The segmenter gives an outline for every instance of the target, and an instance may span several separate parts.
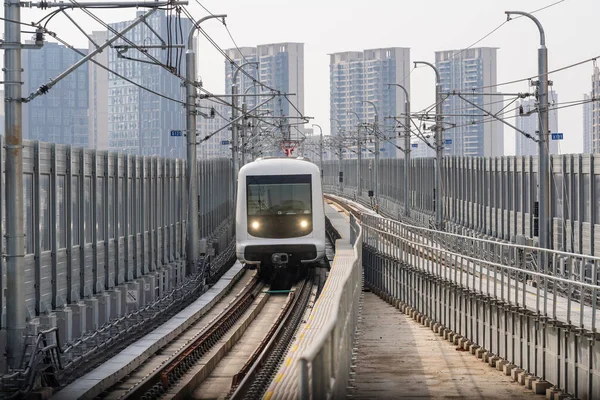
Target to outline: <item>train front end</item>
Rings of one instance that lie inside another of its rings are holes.
[[[260,275],[269,278],[277,269],[289,275],[299,275],[304,273],[312,263],[316,263],[325,256],[325,222],[320,171],[316,165],[304,159],[282,158],[260,159],[241,168],[238,177],[238,189],[236,213],[236,248],[237,258],[244,263],[258,266]]]

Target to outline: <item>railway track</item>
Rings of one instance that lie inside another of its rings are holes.
[[[314,277],[313,273],[289,291],[272,291],[247,271],[246,276],[232,289],[231,293],[214,306],[211,311],[173,341],[159,351],[124,379],[97,398],[102,399],[126,399],[193,398],[197,399],[225,397],[232,399],[258,398],[265,391],[284,356],[305,310],[313,287]],[[230,374],[224,382],[222,370]],[[213,379],[213,371],[218,377]],[[231,372],[233,365],[236,372]]]
[[[200,339],[201,334],[204,334],[239,303],[246,295],[255,291],[258,285],[262,285],[253,273],[246,271],[245,275],[237,282],[228,294],[215,304],[209,312],[200,318],[172,341],[159,350],[126,377],[96,398],[109,400],[129,398],[141,398],[148,391],[153,388],[154,384],[160,381],[168,361],[176,355],[181,355],[189,348]]]
[[[298,285],[294,293],[290,295],[276,322],[239,373],[234,376],[231,389],[226,398],[230,400],[257,400],[263,397],[285,355],[307,307],[309,301],[314,280],[314,270],[310,276]]]

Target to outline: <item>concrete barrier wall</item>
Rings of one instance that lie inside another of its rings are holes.
[[[336,243],[336,255],[327,281],[314,307],[308,322],[310,326],[303,333],[302,347],[298,350],[299,386],[299,398],[304,399],[328,398],[337,399],[345,397],[350,370],[355,334],[358,322],[359,303],[362,287],[362,232],[356,220],[351,215],[351,240],[339,239]]]

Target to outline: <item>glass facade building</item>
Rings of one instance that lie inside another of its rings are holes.
[[[236,64],[225,61],[225,89],[227,94],[231,94],[231,87],[234,74],[238,67],[248,62],[259,62],[258,68],[254,65],[244,66],[243,71],[237,72],[236,83],[238,90],[238,94],[269,94],[270,90],[260,85],[255,85],[255,80],[284,93],[295,94],[288,97],[289,101],[279,95],[260,108],[262,114],[268,113],[273,117],[289,117],[291,138],[297,138],[299,133],[303,137],[303,126],[294,125],[301,121],[297,118],[304,113],[304,43],[277,43],[261,45],[255,47],[243,47],[239,49],[229,49],[225,51]],[[257,96],[239,97],[238,106],[245,102],[249,111],[268,98],[264,96],[258,97]],[[231,109],[227,114],[231,117]]]
[[[168,98],[185,102],[185,90],[181,79],[162,66],[154,64],[152,60],[136,49],[129,49],[121,58],[116,50],[109,52],[109,68],[142,86],[169,98],[162,97],[141,88],[113,74],[108,75],[108,145],[111,150],[141,155],[155,155],[186,158],[186,137],[170,137],[170,130],[185,130],[185,110],[183,105]],[[172,44],[187,44],[187,38],[183,39],[179,32],[188,33],[191,27],[191,22],[185,18],[178,20],[177,16],[168,15],[163,11],[158,11],[149,17],[144,24],[139,24],[125,35],[135,44],[160,45],[163,39],[170,37]],[[171,66],[181,75],[185,76],[185,50],[151,48],[146,52],[162,63]],[[119,31],[131,23],[131,20],[110,24],[113,29]],[[117,40],[116,45],[129,44],[122,40]]]
[[[57,83],[47,94],[38,97],[28,103],[23,103],[23,135],[24,139],[83,147],[93,147],[90,138],[88,118],[88,105],[89,87],[87,66],[82,66]],[[22,51],[23,85],[23,93],[25,97],[42,85],[57,76],[83,57],[71,49],[56,43],[46,42],[41,49]],[[87,53],[87,49],[79,49],[82,53]]]
[[[386,117],[397,116],[401,118],[404,112],[405,100],[404,92],[398,87],[387,85],[397,83],[402,84],[410,94],[410,80],[405,80],[410,70],[410,49],[397,47],[335,53],[330,55],[330,131],[332,135],[343,134],[356,137],[359,123],[372,125],[375,120],[376,110],[372,105],[363,101],[371,101],[377,106],[378,124],[380,135],[380,158],[403,157],[403,153],[397,150],[398,138],[398,129],[394,120]],[[362,150],[365,157],[372,157],[373,153],[366,149],[374,146],[369,141]],[[355,147],[345,153],[350,158],[355,157]],[[366,133],[361,127],[361,135]]]
[[[441,85],[443,94],[453,91],[465,93],[472,91],[477,95],[465,95],[467,99],[478,106],[494,113],[498,112],[502,107],[501,96],[492,95],[497,93],[496,48],[473,48],[464,50],[439,51],[435,53],[435,64],[440,74]],[[442,107],[444,116],[443,123],[444,155],[486,156],[500,156],[504,155],[503,123],[499,121],[489,121],[478,108],[466,102],[456,95],[449,95],[444,101]]]

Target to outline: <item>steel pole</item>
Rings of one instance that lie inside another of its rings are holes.
[[[237,177],[238,171],[237,158],[238,136],[238,122],[236,121],[237,115],[237,87],[235,84],[235,77],[232,81],[231,91],[232,97],[232,121],[234,121],[232,125],[231,147],[232,163],[232,196],[233,200],[232,205],[231,215],[235,217],[236,210],[237,192]],[[234,73],[234,77],[236,76]]]
[[[376,209],[378,209],[379,201],[379,170],[380,148],[380,144],[378,132],[378,115],[376,112],[374,119],[374,125],[375,147],[375,191],[374,196],[375,194],[375,199]]]
[[[323,134],[321,130],[320,137],[320,159],[321,178],[322,180],[324,175],[323,170]]]
[[[379,181],[378,177],[379,173],[379,154],[380,150],[379,148],[380,142],[379,144],[378,127],[378,111],[376,106],[374,102],[366,100],[362,103],[368,103],[372,105],[375,111],[374,121],[373,128],[373,133],[375,137],[375,150],[374,154],[375,158],[374,175],[375,184],[374,187],[374,195],[375,199],[376,209],[378,209],[379,201],[378,203],[379,197]]]
[[[231,214],[235,219],[237,196],[237,181],[239,165],[238,164],[238,133],[237,110],[238,106],[237,105],[238,93],[236,84],[238,72],[247,65],[254,64],[258,64],[258,62],[247,62],[237,67],[232,76],[231,91],[232,103],[232,138],[231,142],[232,146],[232,196],[233,200]]]
[[[436,166],[435,171],[436,175],[435,180],[434,198],[435,224],[437,229],[443,229],[443,213],[442,200],[443,196],[442,189],[442,169],[443,147],[443,142],[442,133],[443,135],[442,123],[443,117],[442,112],[442,90],[439,71],[433,64],[423,61],[414,61],[415,67],[419,64],[423,64],[427,65],[433,69],[436,75],[436,115],[435,119],[436,123]]]
[[[410,215],[410,203],[409,205],[411,183],[410,180],[411,177],[410,172],[411,150],[410,135],[410,103],[409,98],[407,93],[406,97],[405,108],[405,137],[404,144],[405,148],[404,177],[404,192],[405,214],[408,218]]]
[[[196,100],[197,96],[196,79],[196,56],[193,44],[193,37],[196,29],[199,29],[201,23],[209,19],[216,18],[225,18],[227,15],[211,15],[201,19],[190,29],[186,54],[186,128],[187,150],[187,183],[189,192],[188,201],[187,235],[186,244],[186,265],[187,273],[190,274],[197,272],[197,262],[199,254],[199,234],[198,211],[198,191],[197,158],[196,117]]]
[[[319,158],[320,162],[319,166],[321,170],[321,179],[323,176],[323,134],[321,126],[317,124],[312,124],[313,127],[318,127],[320,132],[320,151]]]
[[[3,44],[5,61],[4,65],[5,105],[5,138],[6,154],[5,169],[6,189],[5,193],[6,207],[6,242],[7,280],[6,303],[7,351],[8,365],[17,369],[23,348],[24,334],[26,326],[26,316],[24,288],[25,275],[23,258],[25,253],[23,199],[23,165],[22,150],[23,146],[22,129],[22,86],[20,22],[20,0],[5,0],[5,40]],[[26,232],[32,236],[34,232]]]
[[[194,84],[196,71],[195,64],[195,51],[187,49],[186,54],[186,105],[187,159],[187,182],[189,190],[188,205],[187,238],[186,248],[187,258],[187,271],[188,275],[196,272],[199,245],[198,204],[197,167],[196,121],[196,104],[197,90]]]
[[[436,191],[435,201],[436,227],[438,229],[443,229],[442,182],[442,164],[443,152],[442,108],[441,85],[439,75],[436,70],[437,81],[436,84],[436,156],[436,179],[435,183]]]
[[[246,138],[247,130],[246,132],[247,124],[246,114],[247,112],[247,105],[244,101],[244,103],[242,103],[242,116],[243,114],[242,122],[241,143],[241,166],[245,165],[246,161],[245,162],[246,147],[245,149],[246,143]]]
[[[361,132],[361,130],[360,123],[357,128],[357,183],[357,197],[360,197],[362,194],[361,175],[362,153],[361,136],[360,138]]]
[[[539,238],[539,246],[543,248],[550,248],[551,229],[550,216],[550,204],[549,200],[550,196],[549,153],[549,133],[548,80],[548,52],[545,43],[545,32],[539,20],[529,13],[518,11],[505,11],[509,20],[511,14],[519,15],[527,17],[533,21],[537,26],[540,34],[540,47],[538,50],[538,94],[539,120],[538,167],[538,192],[539,212],[538,216]],[[542,259],[541,265],[546,265]]]

